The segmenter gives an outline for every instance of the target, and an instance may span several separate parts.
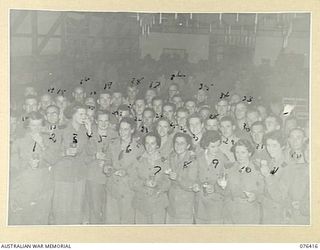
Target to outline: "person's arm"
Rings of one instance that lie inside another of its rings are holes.
[[[198,167],[196,163],[197,162],[192,162],[188,167],[180,172],[180,175],[177,176],[177,182],[182,189],[189,192],[193,192],[193,185],[198,184],[199,186],[198,179]]]

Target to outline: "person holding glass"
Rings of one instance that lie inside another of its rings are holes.
[[[169,169],[165,172],[168,174],[171,181],[171,185],[168,193],[169,201],[168,214],[166,224],[192,224],[194,221],[194,211],[196,199],[195,193],[200,191],[200,187],[198,183],[198,164],[196,160],[196,155],[191,151],[192,139],[190,136],[184,133],[179,132],[175,134],[173,140],[174,150],[170,156],[169,161]]]
[[[259,224],[260,222],[261,211],[260,201],[264,188],[264,183],[263,178],[259,171],[257,171],[252,162],[251,157],[254,151],[252,144],[247,139],[239,139],[231,149],[234,154],[236,160],[233,165],[228,171],[227,175],[226,198],[225,204],[226,214],[225,223],[238,224]]]
[[[135,224],[165,224],[166,209],[168,205],[168,200],[167,191],[170,185],[170,182],[165,172],[168,168],[168,159],[162,157],[159,150],[161,141],[160,136],[153,132],[146,134],[142,141],[145,151],[145,153],[139,158],[135,165],[136,173],[136,177],[133,186],[135,193],[133,200],[133,206],[136,212],[135,215]]]
[[[225,164],[228,160],[226,156],[220,151],[221,135],[216,131],[206,131],[200,141],[200,145],[203,150],[197,158],[199,169],[199,181],[201,185],[200,191],[197,195],[198,199],[198,205],[196,211],[196,224],[222,224],[224,217],[224,192],[226,185],[225,168]]]

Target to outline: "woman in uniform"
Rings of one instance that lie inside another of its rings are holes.
[[[132,203],[134,192],[132,189],[133,182],[136,176],[134,167],[138,157],[144,152],[143,148],[133,136],[135,129],[135,121],[131,118],[125,117],[120,121],[118,129],[119,133],[119,137],[110,143],[107,152],[107,158],[105,168],[105,172],[107,176],[107,190],[106,213],[106,220],[107,224],[133,224],[134,222],[135,212]]]
[[[190,149],[192,143],[192,139],[189,135],[179,132],[175,134],[173,139],[174,151],[170,156],[169,161],[169,169],[166,173],[168,174],[171,181],[171,184],[168,195],[169,199],[169,203],[167,220],[167,224],[192,224],[194,221],[195,193],[200,190],[198,182],[198,165],[196,160],[196,156]]]
[[[252,144],[247,140],[241,139],[236,142],[232,149],[232,151],[236,160],[232,167],[228,171],[226,191],[226,200],[225,204],[226,208],[226,223],[237,224],[259,224],[260,220],[260,200],[263,193],[264,186],[263,177],[256,169],[251,161],[251,157],[254,151]]]
[[[198,200],[198,206],[196,210],[196,224],[222,224],[223,222],[224,201],[225,179],[225,164],[228,160],[226,156],[220,151],[221,135],[216,131],[208,131],[203,134],[200,145],[203,150],[197,158],[199,169],[199,173],[200,191],[197,196]]]
[[[145,152],[138,160],[135,165],[136,171],[136,176],[133,187],[135,194],[133,200],[133,206],[136,210],[135,219],[136,224],[165,224],[166,209],[168,205],[167,191],[169,188],[170,182],[165,172],[168,168],[168,159],[161,156],[159,149],[161,141],[160,136],[152,132],[147,134],[143,139],[143,145],[145,148]]]
[[[263,174],[265,181],[265,190],[264,197],[262,201],[263,211],[262,224],[309,224],[309,176],[308,165],[306,162],[290,163],[286,162],[284,153],[286,144],[285,139],[280,131],[274,131],[265,135],[264,141],[271,158],[270,164],[265,161],[261,161],[261,173]]]
[[[51,205],[53,190],[53,181],[51,167],[56,163],[58,154],[58,149],[52,141],[42,132],[43,118],[41,114],[37,112],[30,112],[25,124],[26,128],[26,132],[24,136],[14,141],[11,152],[10,179],[9,224],[32,225],[47,225],[49,222],[49,217],[51,210]]]

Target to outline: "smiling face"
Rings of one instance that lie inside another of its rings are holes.
[[[137,115],[140,115],[138,116],[142,115],[145,108],[145,101],[143,99],[139,99],[138,101],[137,99],[134,105],[134,109]]]
[[[146,92],[145,97],[146,101],[148,104],[152,104],[152,100],[156,95],[156,94],[155,90],[151,89],[148,89]]]
[[[282,154],[282,148],[279,142],[276,140],[270,138],[266,140],[266,147],[268,152],[272,158],[278,158],[276,157],[280,157],[278,156]]]
[[[221,141],[219,139],[218,141],[212,142],[211,141],[207,148],[209,154],[212,155],[216,155],[218,153],[220,145],[221,145]]]
[[[134,129],[132,129],[130,124],[126,122],[121,122],[119,126],[119,134],[122,139],[131,138],[132,135],[134,131]]]
[[[183,101],[181,97],[179,96],[174,96],[172,100],[173,103],[175,104],[176,108],[179,108],[183,106]]]
[[[174,111],[173,107],[169,105],[165,105],[163,108],[163,116],[169,120],[170,121],[174,120],[173,119]]]
[[[174,143],[174,149],[177,154],[182,154],[186,152],[190,146],[187,142],[185,138],[183,137],[177,137]]]
[[[84,101],[85,95],[84,89],[80,87],[76,87],[78,88],[75,88],[72,94],[76,102],[82,103]]]
[[[229,121],[222,121],[220,125],[220,129],[223,136],[227,138],[231,137],[233,135],[235,128],[235,126]]]
[[[107,130],[107,129],[109,125],[109,118],[108,114],[99,114],[97,118],[97,126],[99,130],[105,130],[103,131]]]
[[[178,87],[175,85],[171,85],[169,88],[169,92],[168,90],[169,94],[169,98],[171,99],[174,95],[178,94],[179,90],[178,92]]]
[[[161,120],[160,122],[159,120],[157,127],[157,131],[161,138],[162,137],[167,136],[169,132],[170,126],[170,125],[167,121],[163,120]]]
[[[263,137],[265,132],[264,129],[265,128],[261,125],[254,125],[253,127],[252,125],[251,131],[251,135],[254,142],[254,143],[258,144],[262,144]]]
[[[74,113],[73,117],[73,121],[79,124],[84,124],[87,118],[86,109],[82,108],[78,109],[77,109],[76,113]]]
[[[291,149],[296,150],[302,150],[304,143],[305,137],[303,131],[296,129],[291,131],[289,136],[288,141],[289,144]]]
[[[177,119],[177,123],[179,126],[186,127],[187,120],[188,114],[188,113],[183,111],[179,111],[177,114],[176,121]]]
[[[25,100],[25,103],[23,107],[26,113],[35,112],[38,110],[38,104],[37,99],[33,98],[29,98]]]
[[[48,108],[47,108],[45,116],[46,120],[51,124],[57,124],[59,121],[59,109],[57,107],[53,106],[52,106]]]
[[[101,93],[97,102],[99,103],[101,109],[104,110],[108,109],[110,107],[111,101],[111,95],[108,93]]]
[[[47,110],[45,109],[53,103],[51,96],[47,94],[43,95],[42,94],[40,101],[40,106],[42,110]]]
[[[228,112],[230,107],[228,103],[228,101],[224,100],[220,100],[216,106],[216,109],[219,115],[222,116],[228,115],[227,114]]]
[[[189,115],[191,115],[195,113],[196,109],[196,103],[193,101],[187,101],[185,104],[185,108],[189,111]]]
[[[114,92],[112,96],[112,104],[117,107],[119,107],[122,103],[123,96],[122,98],[122,93],[118,92]]]
[[[153,154],[159,147],[157,144],[156,137],[152,136],[147,136],[145,139],[145,148],[147,153],[149,154]]]
[[[219,123],[217,119],[208,119],[206,122],[205,126],[206,130],[211,131],[218,131],[219,127]]]
[[[194,135],[198,135],[202,132],[203,126],[203,125],[200,119],[201,118],[195,117],[193,117],[189,119],[189,126],[191,133],[196,134]]]
[[[162,109],[163,101],[161,99],[157,99],[153,101],[153,106],[152,104],[154,111],[157,113],[155,114],[160,114],[162,113]]]
[[[243,103],[242,102],[238,103],[235,107],[235,116],[237,120],[241,120],[246,118],[247,106]]]
[[[237,147],[236,145],[235,151],[235,155],[238,162],[242,165],[242,164],[246,164],[248,163],[251,156],[251,154],[248,150],[244,145],[238,145]]]
[[[151,127],[153,123],[154,117],[154,113],[150,110],[146,110],[145,112],[144,110],[143,117],[143,124],[148,127]]]

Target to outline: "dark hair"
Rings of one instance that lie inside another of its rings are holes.
[[[136,124],[133,118],[129,117],[123,117],[120,121],[117,127],[118,132],[121,124],[122,123],[127,123],[131,126],[129,127],[135,131],[136,125]]]
[[[235,153],[237,145],[238,146],[243,146],[247,148],[245,149],[247,149],[250,154],[251,152],[251,157],[254,154],[255,150],[252,144],[249,140],[245,139],[240,139],[231,147],[230,151],[231,149],[231,151],[234,155],[234,156],[236,160],[236,153]]]
[[[24,119],[23,127],[26,128],[30,125],[30,120],[42,120],[42,125],[44,124],[44,120],[42,114],[39,112],[31,111],[33,112],[30,112],[25,120]]]
[[[187,120],[187,126],[190,130],[190,119],[195,118],[199,119],[202,124],[203,122],[203,121],[200,115],[196,114],[193,114],[189,116]]]
[[[98,117],[101,115],[108,115],[108,120],[110,117],[110,112],[102,110],[98,110],[95,115],[95,119],[98,120]]]
[[[231,122],[232,125],[235,125],[235,123],[234,119],[230,116],[225,116],[220,119],[220,124],[225,121],[227,121]]]
[[[147,107],[149,108],[145,108],[143,112],[143,115],[146,111],[150,111],[154,114],[152,115],[155,116],[155,111],[151,108]]]
[[[156,142],[159,148],[161,145],[161,139],[159,135],[157,133],[153,132],[150,132],[146,134],[142,139],[142,143],[145,148],[146,139],[149,135],[149,137],[154,137],[156,138]]]
[[[175,104],[170,102],[167,102],[163,104],[163,108],[166,106],[171,106],[171,108],[172,106],[174,113],[176,109],[176,105]]]
[[[200,144],[201,148],[205,149],[210,145],[208,144],[213,143],[217,141],[221,141],[221,134],[217,131],[206,131],[203,135],[200,141]]]
[[[262,126],[265,131],[265,124],[261,121],[257,121],[255,122],[251,125],[251,129],[255,126]]]
[[[157,96],[156,96],[154,97],[153,97],[151,102],[153,105],[153,102],[157,100],[161,100],[163,104],[163,101],[161,97]]]
[[[270,139],[275,140],[279,142],[280,146],[285,146],[286,142],[285,138],[280,130],[276,130],[265,134],[263,138],[263,144],[266,145],[267,145],[266,143],[268,139]]]
[[[271,118],[269,117],[274,118],[275,118],[276,121],[279,125],[281,129],[282,125],[282,119],[278,116],[274,114],[270,113],[272,114],[267,115],[267,117],[265,119],[266,122],[266,119]]]
[[[80,104],[74,104],[76,105],[71,105],[67,107],[64,111],[64,116],[65,114],[66,118],[71,119],[74,114],[80,109],[82,109],[86,110],[88,106]]]
[[[185,133],[179,132],[178,132],[174,135],[173,140],[173,144],[174,144],[177,138],[180,137],[186,138],[185,139],[188,145],[190,145],[191,148],[192,146],[192,140],[191,136]]]
[[[56,108],[58,111],[59,113],[60,109],[57,105],[52,104],[48,106],[45,111],[47,112],[49,108]]]

